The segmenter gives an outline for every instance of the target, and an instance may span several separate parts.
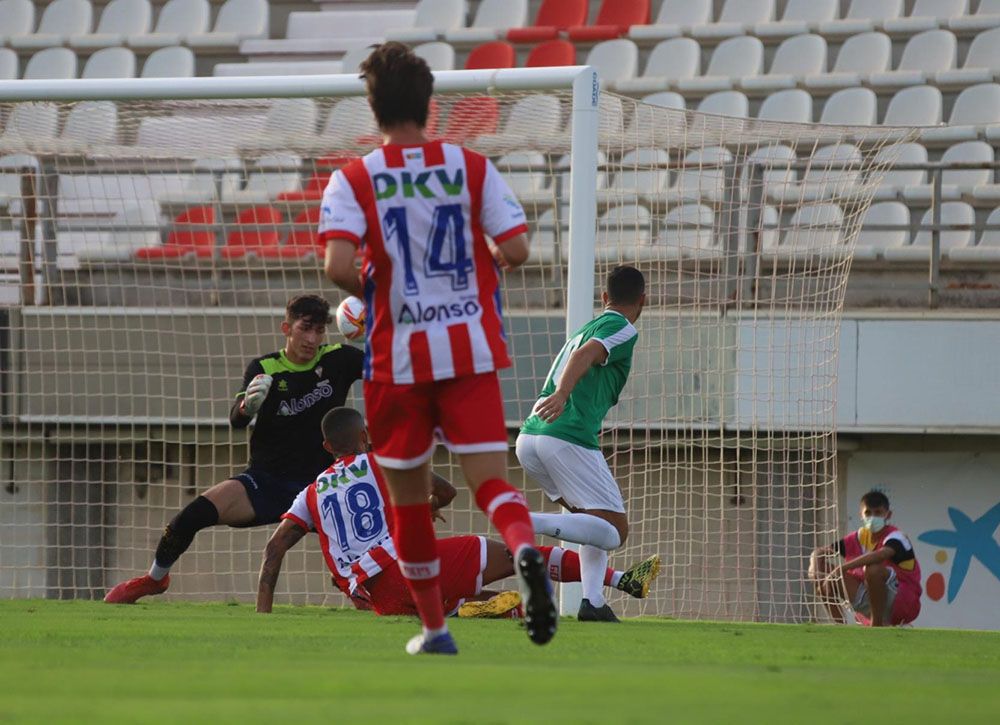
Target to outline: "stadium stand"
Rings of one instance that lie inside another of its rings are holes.
[[[767,74],[740,78],[740,88],[748,92],[767,92],[793,88],[804,83],[805,78],[825,73],[827,65],[827,44],[825,39],[819,35],[807,33],[790,37],[781,42],[775,52]]]
[[[159,48],[150,53],[143,65],[141,77],[145,78],[190,77],[195,76],[195,54],[191,49],[181,46],[170,46]]]
[[[516,43],[533,43],[553,39],[557,37],[561,31],[566,31],[571,27],[577,27],[585,24],[588,13],[588,0],[542,0],[535,21],[531,26],[519,28],[511,28],[507,33],[507,39]]]
[[[130,47],[138,49],[148,49],[179,45],[186,36],[209,32],[210,6],[207,0],[169,0],[159,12],[155,26],[151,33],[144,32],[129,34],[126,41]]]
[[[406,28],[390,28],[386,30],[386,39],[399,41],[411,44],[431,42],[443,36],[448,32],[463,26],[467,9],[465,0],[420,0],[416,7],[416,11],[413,26]]]
[[[515,64],[515,51],[512,45],[504,41],[491,41],[477,46],[470,51],[465,62],[464,68],[468,70],[513,68]]]
[[[36,52],[28,61],[25,67],[23,78],[29,80],[56,79],[72,79],[77,77],[77,56],[73,51],[66,48],[56,47],[50,47]]]
[[[603,0],[599,9],[593,25],[581,25],[568,27],[567,34],[570,40],[578,42],[609,40],[621,37],[627,34],[632,26],[645,24],[649,22],[650,12],[650,0]]]
[[[445,33],[445,40],[455,44],[479,43],[505,37],[507,30],[512,27],[520,27],[526,24],[528,16],[528,0],[480,0],[471,26],[455,28]]]
[[[81,78],[134,78],[136,74],[136,58],[134,53],[131,49],[123,47],[105,47],[94,52],[87,60],[81,73]]]
[[[149,32],[152,21],[152,8],[148,0],[113,0],[103,8],[97,27],[93,33],[82,33],[70,36],[68,40],[69,46],[75,49],[98,49],[125,45],[128,36],[145,34]]]
[[[572,65],[576,63],[576,46],[569,42],[559,39],[545,41],[535,46],[530,52],[525,63],[525,67],[547,67]]]
[[[712,54],[708,67],[704,75],[690,78],[681,79],[676,83],[679,91],[690,94],[700,94],[731,89],[741,76],[757,76],[764,70],[764,46],[758,38],[747,36],[740,36],[726,39],[718,45]]]
[[[18,71],[19,60],[16,52],[8,48],[0,48],[0,80],[13,80],[19,78]]]
[[[93,21],[93,8],[88,0],[56,0],[45,7],[37,29],[32,33],[10,37],[8,41],[11,46],[18,49],[38,49],[64,45],[75,35],[90,33]]]

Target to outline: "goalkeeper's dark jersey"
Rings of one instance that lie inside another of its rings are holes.
[[[254,359],[248,365],[230,417],[233,427],[246,427],[250,420],[239,412],[239,405],[251,380],[259,374],[271,375],[273,379],[269,392],[257,414],[255,427],[250,439],[250,469],[259,469],[287,483],[300,483],[304,487],[333,462],[333,457],[322,448],[321,420],[330,409],[344,405],[351,384],[362,377],[363,351],[348,345],[321,345],[314,359],[304,364],[293,364],[285,355],[283,350]]]

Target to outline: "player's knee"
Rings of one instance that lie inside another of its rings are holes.
[[[619,536],[619,547],[624,545],[628,537],[629,531],[627,520],[612,522],[618,532]]]
[[[888,577],[888,568],[881,564],[869,564],[864,569],[864,573],[865,579],[867,584],[876,583],[884,583]]]

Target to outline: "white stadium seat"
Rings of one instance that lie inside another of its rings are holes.
[[[758,75],[763,71],[764,51],[763,43],[757,38],[749,36],[739,36],[726,39],[718,45],[711,57],[708,68],[703,76],[679,80],[676,85],[682,92],[705,93],[732,89],[740,77]]]
[[[301,187],[301,175],[297,168],[293,170],[267,171],[252,172],[248,176],[246,186],[241,189],[224,189],[222,201],[241,205],[260,204],[272,201],[281,193],[298,191]],[[289,157],[262,157],[259,161],[260,166],[267,166],[273,164],[279,166],[290,162]]]
[[[762,103],[757,115],[759,120],[803,123],[812,123],[813,99],[807,91],[795,88],[779,91],[767,97]]]
[[[972,199],[977,188],[985,196],[988,191],[995,191],[992,169],[963,170],[959,169],[946,169],[941,172],[942,178],[941,198],[945,201],[957,201],[965,198]],[[969,141],[956,144],[942,153],[941,162],[945,164],[968,163],[994,163],[994,149],[987,143],[980,141]],[[922,205],[930,204],[933,199],[933,188],[930,183],[917,186],[909,186],[904,189],[904,199],[911,204]]]
[[[776,4],[775,0],[726,0],[717,22],[693,26],[691,30],[691,36],[698,38],[720,38],[744,34],[750,32],[755,24],[772,21],[774,17]]]
[[[700,27],[711,22],[713,4],[712,0],[662,0],[657,16],[653,24],[633,26],[629,32],[629,37],[639,40],[656,40],[675,37],[692,30],[696,26]]]
[[[546,146],[558,137],[563,125],[563,115],[559,99],[554,96],[542,94],[519,98],[510,110],[499,134],[484,134],[477,137],[474,146],[483,153],[503,153],[509,150],[530,150]]]
[[[675,258],[681,256],[701,256],[705,254],[711,254],[716,245],[713,231],[715,227],[715,216],[711,207],[703,204],[682,204],[671,209],[664,218],[662,230],[656,243],[662,244],[666,258]]]
[[[856,125],[874,125],[877,121],[877,98],[875,92],[867,88],[846,88],[836,92],[825,102],[819,122],[823,124]]]
[[[108,47],[99,49],[88,58],[81,74],[81,78],[87,79],[96,78],[135,78],[137,66],[134,52],[127,48],[121,47]]]
[[[790,220],[788,228],[782,236],[777,252],[779,257],[807,255],[819,248],[828,253],[835,253],[842,250],[837,249],[843,238],[844,215],[839,205],[830,203],[806,204],[796,210]]]
[[[77,57],[73,51],[63,47],[52,47],[36,52],[28,61],[25,67],[23,78],[27,80],[56,79],[72,79],[77,77]]]
[[[793,148],[782,145],[769,145],[758,149],[750,155],[746,171],[748,183],[760,186],[760,195],[762,199],[780,199],[787,195],[788,190],[796,185],[798,175],[793,165],[796,160],[796,154]]]
[[[652,238],[651,217],[649,210],[644,206],[637,204],[623,204],[623,205],[611,207],[600,216],[597,222],[596,249],[598,259],[608,261],[617,261],[623,252],[627,260],[631,256],[639,257],[647,253]]]
[[[795,88],[808,77],[825,73],[827,68],[827,43],[821,36],[813,34],[804,34],[788,38],[781,43],[775,52],[770,69],[766,75],[746,77],[740,81],[740,86],[746,90],[765,91]]]
[[[941,123],[943,101],[941,92],[938,88],[931,86],[912,86],[899,91],[890,100],[883,121],[883,125],[894,126],[933,126]]]
[[[58,107],[52,102],[26,102],[16,104],[7,119],[3,134],[0,138],[0,149],[6,144],[14,142],[19,145],[24,142],[35,142],[42,148],[56,138],[58,127]]]
[[[874,198],[878,200],[893,200],[902,198],[908,189],[916,189],[927,185],[928,171],[924,169],[899,169],[889,166],[875,191]],[[911,142],[895,147],[884,148],[877,153],[874,162],[876,167],[883,166],[890,162],[901,165],[908,164],[926,164],[928,160],[928,154],[926,148],[920,144]]]
[[[0,45],[10,42],[14,39],[31,34],[34,28],[35,20],[35,7],[31,0],[0,0],[0,15],[4,20],[0,30]]]
[[[954,262],[977,261],[989,261],[993,262],[1000,261],[1000,207],[990,213],[985,222],[985,227],[995,227],[994,229],[984,228],[976,246],[962,246],[948,250],[948,257]]]
[[[956,88],[969,86],[978,83],[991,82],[1000,66],[1000,27],[980,33],[971,41],[962,69],[942,70],[936,74],[935,79],[937,86],[945,88]]]
[[[943,256],[953,250],[969,247],[974,239],[975,212],[971,206],[962,202],[951,201],[941,204],[941,223],[943,227],[951,226],[960,228],[952,229],[942,229],[940,233],[940,248]],[[930,249],[932,241],[932,231],[928,229],[920,229],[914,237],[912,244],[884,250],[883,255],[887,260],[896,261],[928,262],[930,257]],[[927,227],[933,224],[933,209],[927,209],[921,220],[921,227]]]
[[[430,42],[418,45],[413,48],[413,53],[424,59],[433,71],[453,70],[455,65],[455,51],[453,46],[448,43],[442,42]]]
[[[144,63],[140,78],[164,78],[169,77],[176,78],[193,77],[195,73],[195,55],[189,48],[179,46],[159,48],[150,54]]]
[[[77,259],[83,263],[123,262],[131,260],[136,250],[145,247],[156,247],[161,243],[159,228],[161,223],[159,208],[153,200],[141,200],[137,203],[126,204],[111,220],[101,223],[106,230],[102,232],[84,232],[85,237],[75,251]]]
[[[516,197],[523,202],[528,196],[535,197],[544,193],[548,177],[546,172],[547,166],[544,155],[537,152],[514,152],[505,155],[497,160],[496,165]]]
[[[922,139],[928,143],[951,143],[959,141],[977,139],[982,127],[1000,122],[1000,85],[990,83],[972,86],[962,91],[955,100],[946,127],[929,129],[923,133]]]
[[[158,48],[178,45],[188,36],[209,31],[210,7],[208,0],[169,0],[160,11],[152,33],[132,34],[128,36],[128,45],[134,48]]]
[[[58,147],[62,150],[71,149],[75,150],[95,146],[108,146],[117,142],[118,120],[117,105],[112,101],[87,101],[75,104],[68,114],[62,132],[58,138]]]
[[[266,37],[268,33],[269,19],[269,5],[267,0],[227,0],[220,9],[211,32],[188,34],[183,41],[190,47],[203,52],[207,50],[236,50],[242,41],[247,39]]]
[[[593,66],[598,72],[602,83],[616,88],[620,81],[634,79],[638,70],[638,48],[632,40],[620,38],[597,43],[588,53],[585,64]]]
[[[386,32],[386,39],[399,41],[412,44],[433,41],[444,35],[448,31],[460,28],[464,25],[467,12],[467,4],[465,0],[421,0],[417,3],[415,17],[413,26],[408,28],[389,28]]]
[[[820,24],[819,30],[823,35],[831,37],[853,35],[859,33],[869,32],[881,27],[886,20],[897,18],[902,15],[904,7],[903,0],[851,0],[846,16],[842,19],[829,21]]]
[[[659,42],[649,54],[643,75],[635,79],[618,81],[617,90],[630,93],[640,93],[675,86],[679,80],[693,77],[699,73],[700,63],[700,45],[692,38],[674,38]]]
[[[684,168],[680,169],[675,190],[671,197],[671,201],[720,202],[724,198],[725,174],[725,165],[733,163],[733,155],[729,150],[722,147],[710,147],[689,151],[684,158]]]
[[[55,0],[46,6],[37,30],[32,35],[23,35],[10,38],[9,43],[12,47],[21,49],[49,48],[66,44],[71,36],[91,32],[93,20],[93,10],[89,0]]]
[[[907,35],[939,27],[944,27],[953,19],[962,17],[968,12],[969,0],[916,0],[909,16],[889,19],[885,20],[883,24],[885,31],[892,34]]]
[[[679,114],[674,115],[669,119],[677,124],[662,122],[662,116],[657,116],[660,121],[654,121],[654,114],[645,112],[641,106],[631,118],[625,132],[625,137],[640,145],[659,146],[670,143],[671,134],[675,132],[682,133],[685,126],[683,117]],[[657,107],[685,110],[685,99],[679,94],[672,91],[664,91],[645,96],[641,99],[643,104]]]
[[[910,212],[906,205],[897,201],[888,201],[872,204],[863,218],[859,232],[854,254],[855,260],[874,260],[880,258],[886,249],[904,247],[907,243],[909,236]],[[899,226],[899,230],[871,229],[873,225],[888,226]]]
[[[833,69],[830,73],[804,79],[806,87],[832,89],[861,85],[864,79],[872,74],[886,71],[890,65],[892,50],[891,41],[887,35],[877,32],[868,32],[852,36],[846,40],[839,50]]]
[[[980,0],[975,14],[954,18],[948,22],[948,27],[958,32],[972,32],[997,27],[1000,23],[1000,0]]]
[[[7,48],[0,48],[0,80],[14,80],[19,78],[18,73],[19,61],[17,53],[11,49]]]
[[[846,143],[840,143],[820,148],[815,152],[798,184],[789,184],[783,189],[769,189],[769,196],[775,201],[784,205],[833,199],[854,195],[857,191],[857,183],[863,156],[857,147]]]
[[[671,157],[665,149],[641,148],[627,152],[621,159],[619,172],[615,175],[602,199],[612,201],[627,196],[638,198],[648,203],[655,204],[669,188],[670,172],[668,166]]]
[[[784,38],[816,31],[820,23],[832,20],[837,16],[839,0],[787,0],[781,20],[776,22],[765,22],[756,24],[753,30],[755,35],[762,38]]]
[[[895,70],[871,74],[869,84],[876,88],[892,88],[925,84],[935,77],[936,73],[947,71],[954,68],[957,62],[957,40],[954,34],[947,30],[936,29],[922,32],[914,36],[907,42],[898,66]]]
[[[371,54],[371,48],[366,46],[349,51],[344,54],[340,61],[342,68],[341,73],[353,73],[358,72],[360,64]]]
[[[329,145],[333,149],[344,149],[358,146],[358,138],[378,135],[378,128],[370,107],[366,99],[357,97],[348,97],[336,102],[330,111],[320,135],[322,143]]]
[[[129,35],[148,33],[152,22],[152,9],[148,0],[112,0],[104,8],[94,33],[73,35],[69,39],[69,45],[74,48],[104,48],[124,45]]]
[[[445,32],[445,39],[450,43],[472,43],[487,42],[501,37],[509,27],[525,27],[528,22],[528,0],[480,0],[472,25],[467,28],[458,27]]]
[[[567,218],[560,219],[559,229],[556,228],[557,220],[555,207],[545,210],[530,226],[532,231],[531,244],[531,261],[540,262],[550,262],[556,257],[556,237],[565,238],[568,231]]]
[[[699,103],[697,110],[702,113],[721,115],[739,118],[749,117],[749,101],[744,93],[737,91],[720,91],[707,96]]]
[[[242,145],[249,155],[262,150],[273,151],[286,150],[290,151],[304,147],[310,148],[316,146],[317,128],[319,115],[315,100],[308,98],[288,98],[273,101],[266,115],[262,129],[258,135],[249,136]]]

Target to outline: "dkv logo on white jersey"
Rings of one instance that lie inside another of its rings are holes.
[[[307,410],[321,400],[333,396],[333,388],[331,384],[328,380],[322,380],[317,383],[316,388],[300,398],[283,401],[279,404],[278,414],[282,416],[292,416]]]

